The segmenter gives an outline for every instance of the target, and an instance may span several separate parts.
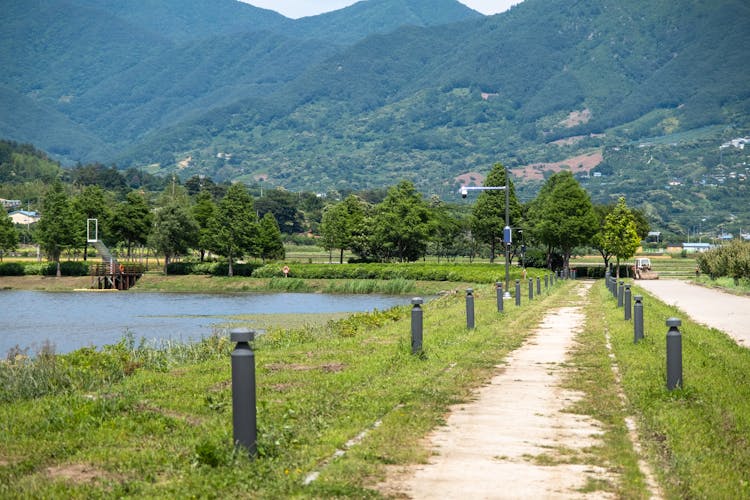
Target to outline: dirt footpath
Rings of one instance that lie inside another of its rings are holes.
[[[380,487],[385,494],[418,499],[455,498],[607,498],[602,492],[585,494],[580,491],[588,483],[613,480],[603,468],[585,464],[585,454],[580,452],[598,441],[600,433],[596,420],[563,411],[580,396],[560,386],[567,354],[573,345],[575,335],[583,327],[584,316],[580,306],[569,306],[549,311],[541,325],[522,347],[511,354],[506,364],[490,383],[477,392],[475,401],[452,408],[446,424],[427,437],[434,454],[429,464],[412,466],[402,469]],[[558,464],[561,453],[569,457],[574,454],[576,464]],[[591,282],[581,282],[577,293],[583,297],[591,286]]]
[[[730,294],[678,280],[659,280],[647,281],[636,281],[636,284],[666,303],[678,307],[694,320],[705,325],[721,330],[731,336],[741,345],[750,348],[750,297],[739,296]]]

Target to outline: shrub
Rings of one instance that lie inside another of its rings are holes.
[[[736,282],[742,279],[750,279],[750,243],[738,241],[733,241],[727,245],[715,248],[698,255],[696,260],[701,272],[714,278],[726,276],[732,277]]]
[[[0,263],[0,276],[21,276],[25,274],[25,267],[22,263],[14,262],[8,262],[4,263]]]

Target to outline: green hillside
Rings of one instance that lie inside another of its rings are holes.
[[[687,228],[706,213],[721,223],[750,218],[750,210],[744,206],[747,153],[739,148],[719,149],[726,141],[750,135],[747,34],[750,30],[750,5],[741,0],[689,1],[527,0],[501,15],[484,17],[453,0],[368,0],[328,14],[293,21],[233,0],[145,1],[44,0],[32,3],[9,0],[0,31],[0,61],[7,70],[0,77],[0,135],[33,144],[65,162],[98,161],[187,178],[200,173],[220,181],[264,179],[267,185],[310,191],[376,188],[410,178],[422,192],[451,196],[462,177],[478,180],[497,160],[512,168],[521,196],[530,199],[544,177],[559,168],[573,169],[597,201],[610,201],[623,194],[664,227]]]

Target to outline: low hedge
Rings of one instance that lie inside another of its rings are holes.
[[[397,279],[410,280],[491,283],[504,280],[505,274],[505,268],[503,263],[490,264],[467,264],[403,263],[321,264],[297,264],[289,264],[289,277],[307,279],[356,279],[389,280]],[[258,268],[251,275],[258,278],[269,278],[283,276],[284,263],[275,263]],[[538,269],[527,269],[528,277],[543,276],[546,271]],[[513,266],[510,270],[511,279],[520,278],[521,272],[520,268]]]
[[[33,263],[8,262],[6,263],[0,263],[0,276],[15,276],[32,275],[55,276],[57,271],[57,265],[55,262]],[[64,261],[60,263],[61,276],[85,276],[89,274],[89,263],[85,261]]]
[[[180,275],[199,274],[219,276],[228,276],[228,263],[224,262],[172,262],[167,267],[167,273],[170,275]],[[261,263],[235,263],[233,266],[233,275],[238,276],[251,277],[255,270],[263,266]]]
[[[25,273],[24,265],[22,263],[14,262],[7,262],[3,263],[0,263],[0,276],[23,276]]]

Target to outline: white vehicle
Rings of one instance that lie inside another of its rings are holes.
[[[635,279],[658,279],[658,274],[652,270],[652,266],[651,262],[649,258],[636,258],[635,263],[633,267],[633,272]]]

